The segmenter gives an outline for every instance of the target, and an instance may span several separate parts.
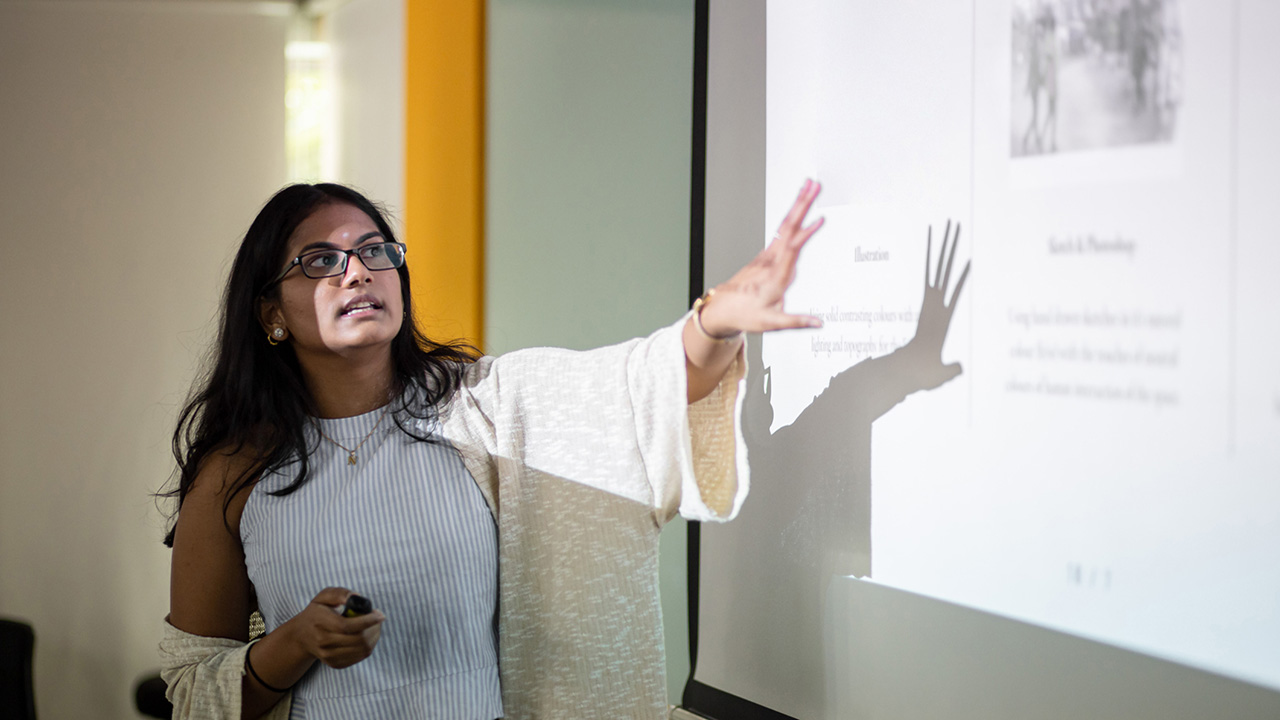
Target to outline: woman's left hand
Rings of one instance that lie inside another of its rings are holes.
[[[726,282],[716,287],[714,297],[703,306],[700,317],[704,329],[713,336],[730,337],[739,332],[760,332],[796,328],[822,327],[821,319],[808,315],[787,313],[784,308],[784,295],[794,280],[796,264],[800,252],[808,240],[823,224],[822,217],[806,226],[805,219],[821,188],[820,184],[807,179],[798,197],[770,243],[749,263]]]

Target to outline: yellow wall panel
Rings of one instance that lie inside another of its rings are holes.
[[[406,139],[404,233],[419,324],[434,339],[463,338],[483,348],[484,244],[484,131],[485,3],[481,0],[406,0]]]

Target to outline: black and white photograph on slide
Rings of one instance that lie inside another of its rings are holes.
[[[1171,142],[1175,137],[1182,100],[1182,39],[1177,0],[1015,0],[1012,7],[1011,98],[1010,114],[1011,152],[1014,157],[1036,156],[1074,151]]]

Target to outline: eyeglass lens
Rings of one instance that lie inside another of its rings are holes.
[[[305,275],[311,278],[323,278],[342,274],[346,271],[349,255],[353,253],[358,255],[368,270],[386,270],[400,267],[404,261],[404,255],[399,245],[390,241],[365,245],[351,251],[337,250],[324,250],[308,253],[300,257],[300,264]]]

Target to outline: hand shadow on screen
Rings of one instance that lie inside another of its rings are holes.
[[[740,582],[734,601],[751,605],[752,612],[731,617],[770,618],[752,630],[754,640],[749,657],[768,658],[772,680],[789,695],[820,701],[824,696],[822,619],[826,585],[834,575],[868,577],[873,574],[871,446],[872,424],[910,394],[939,387],[962,373],[959,363],[943,364],[941,351],[970,268],[966,262],[948,303],[946,296],[961,230],[948,222],[935,270],[931,270],[931,230],[927,242],[924,297],[914,338],[889,355],[866,359],[834,377],[829,385],[793,423],[771,434],[770,369],[763,366],[759,336],[748,342],[748,367],[761,370],[749,379],[744,400],[744,436],[748,449],[753,489],[737,521],[749,525],[749,531],[737,536],[749,547],[736,548],[744,559],[733,573]],[[782,561],[763,568],[754,559],[780,556]],[[919,452],[929,452],[928,438],[919,438]]]

